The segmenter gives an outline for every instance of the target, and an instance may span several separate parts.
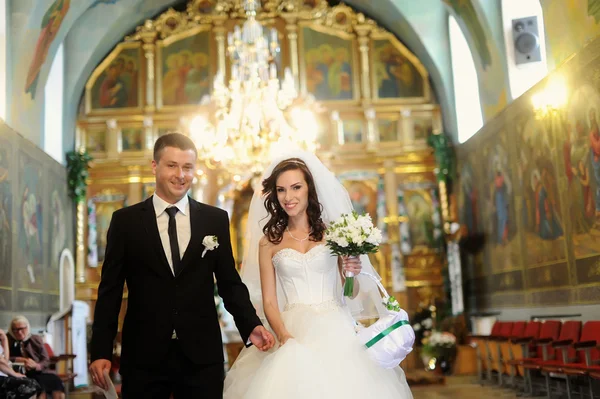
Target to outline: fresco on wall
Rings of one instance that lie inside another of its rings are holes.
[[[42,189],[43,180],[42,176],[43,166],[38,160],[22,151],[19,155],[18,171],[20,188],[18,229],[19,228],[18,240],[22,255],[23,264],[18,265],[19,287],[24,288],[34,288],[39,289],[43,288],[43,235],[44,223],[42,209],[42,202],[43,198]]]
[[[139,92],[140,84],[140,66],[141,64],[139,48],[130,48],[128,49],[123,49],[97,78],[92,89],[92,108],[96,110],[101,109],[110,109],[133,108],[140,106]]]
[[[525,261],[527,267],[553,262],[563,261],[566,257],[565,246],[565,218],[561,211],[561,200],[559,196],[558,183],[555,166],[557,162],[551,158],[551,154],[554,147],[553,141],[543,124],[535,119],[532,114],[528,113],[517,121],[515,130],[517,134],[515,139],[518,162],[516,183],[520,185],[522,194],[521,223],[523,227],[524,241],[526,250]]]
[[[25,92],[30,94],[33,100],[37,89],[37,84],[40,72],[46,60],[50,46],[53,42],[70,7],[70,0],[55,0],[50,6],[44,15],[41,22],[40,31],[28,72],[25,85]]]
[[[89,152],[106,152],[106,129],[100,130],[86,130],[86,150]]]
[[[303,45],[305,78],[307,91],[315,96],[317,100],[350,100],[354,97],[353,76],[354,72],[352,42],[333,35],[319,32],[310,28],[306,27],[302,30],[303,36]]]
[[[598,123],[600,116],[600,95],[597,89],[587,83],[576,89],[571,96],[568,107],[568,118],[564,136],[561,138],[565,160],[565,172],[569,187],[569,204],[570,216],[573,232],[573,241],[575,257],[580,258],[600,254],[600,134]]]
[[[377,124],[379,136],[379,142],[389,142],[398,141],[398,132],[399,120],[380,118],[377,120]]]
[[[10,176],[10,170],[12,154],[8,142],[4,140],[0,139],[0,286],[9,287],[12,285],[12,195],[12,182]]]
[[[72,204],[72,200],[68,197],[67,187],[65,183],[66,177],[63,170],[49,174],[50,199],[49,206],[49,216],[48,220],[51,238],[48,242],[49,254],[49,271],[46,275],[46,283],[48,288],[55,289],[59,287],[59,263],[61,252],[66,248],[70,247],[71,238],[67,226],[72,220],[72,216],[69,208]]]
[[[433,120],[431,116],[424,116],[413,115],[411,118],[413,122],[413,128],[414,140],[419,140],[426,141],[433,132]]]
[[[201,32],[192,36],[176,41],[161,49],[162,81],[161,89],[162,93],[162,104],[167,106],[191,104],[199,104],[203,96],[209,94],[211,89],[211,81],[209,61],[210,57],[210,32]]]
[[[363,139],[363,132],[364,124],[362,120],[344,120],[342,125],[344,138],[344,144],[355,143],[361,143]]]
[[[490,221],[482,226],[487,237],[486,250],[486,256],[491,267],[494,271],[512,268],[518,263],[519,249],[519,241],[516,237],[517,227],[515,222],[514,181],[511,171],[505,135],[504,131],[484,143],[482,150],[477,152],[478,158],[474,163],[481,166],[481,178],[480,183],[482,211],[482,220]]]
[[[374,225],[377,225],[377,190],[376,188],[377,180],[354,180],[342,178],[342,183],[348,191],[354,210],[359,214],[368,213],[372,218]]]
[[[581,49],[591,40],[600,35],[600,1],[596,0],[545,0],[541,2],[543,11],[544,23],[546,27],[552,27],[552,29],[546,29],[546,36],[548,44],[548,58],[553,60],[556,67],[573,54],[577,53]]]
[[[409,222],[409,230],[410,240],[413,250],[421,248],[427,248],[432,247],[433,237],[433,211],[433,202],[429,191],[420,189],[418,190],[404,190],[404,201]]]
[[[425,97],[423,77],[409,59],[396,48],[390,40],[374,40],[374,72],[376,79],[376,88],[379,99],[390,99],[412,97]]]
[[[468,235],[473,235],[481,232],[481,218],[479,213],[480,209],[479,198],[479,193],[477,187],[478,183],[474,174],[473,168],[470,161],[464,161],[460,171],[460,180],[459,204],[460,220],[463,225],[466,225]]]
[[[123,151],[140,151],[143,149],[144,141],[144,128],[123,128],[121,131],[121,137],[122,141],[121,143]]]

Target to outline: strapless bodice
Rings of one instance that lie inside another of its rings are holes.
[[[285,248],[276,252],[272,259],[276,271],[277,279],[288,305],[299,304],[320,304],[336,300],[335,290],[337,279],[340,279],[337,261],[337,257],[330,254],[329,249],[323,243],[311,248],[307,253],[302,253],[290,248]]]

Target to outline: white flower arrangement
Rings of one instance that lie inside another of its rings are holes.
[[[343,214],[336,220],[332,222],[325,232],[325,238],[327,245],[330,249],[332,254],[340,256],[357,256],[365,254],[377,252],[379,245],[382,240],[382,236],[381,232],[378,228],[374,227],[370,215],[366,213],[361,215],[353,211],[352,214]],[[351,296],[354,288],[354,275],[351,273],[346,273],[346,283],[344,287],[344,296]]]
[[[373,226],[372,220],[369,214],[358,215],[355,211],[351,214],[343,214],[335,221],[331,223],[325,234],[325,238],[332,253],[336,255],[355,256],[377,252],[379,245],[382,240],[382,235],[380,230]]]
[[[214,235],[204,236],[202,243],[203,244],[205,248],[202,253],[201,257],[203,258],[205,255],[207,251],[211,251],[218,247],[219,245],[217,236]]]

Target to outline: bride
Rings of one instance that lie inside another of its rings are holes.
[[[356,337],[357,319],[378,317],[384,311],[376,284],[358,274],[362,271],[378,276],[365,255],[359,259],[339,258],[330,254],[324,240],[325,224],[352,210],[348,194],[333,174],[313,154],[295,151],[292,156],[279,156],[263,174],[262,191],[256,190],[250,206],[248,218],[248,244],[242,270],[242,277],[261,318],[266,318],[279,343],[279,347],[268,352],[261,352],[254,347],[244,348],[227,375],[224,388],[224,399],[320,399],[351,398],[410,399],[412,395],[401,368],[384,369],[371,360],[364,347]],[[344,270],[357,274],[354,292],[351,298],[341,298]]]

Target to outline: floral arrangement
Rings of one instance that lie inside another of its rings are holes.
[[[433,357],[438,357],[446,355],[451,355],[456,348],[456,337],[452,334],[448,332],[440,332],[435,330],[427,337],[423,338],[422,342],[423,346],[423,353]]]
[[[432,310],[426,307],[421,307],[411,318],[412,326],[415,333],[415,342],[416,346],[422,346],[422,340],[430,335],[433,329],[434,325],[434,320]]]
[[[370,215],[366,213],[361,215],[354,211],[350,214],[343,214],[336,220],[332,222],[325,232],[325,237],[327,245],[330,249],[332,254],[339,256],[357,256],[365,254],[377,252],[379,245],[382,240],[382,236],[381,232],[378,228],[374,227]],[[351,296],[354,289],[354,274],[347,272],[344,288],[344,296]]]

